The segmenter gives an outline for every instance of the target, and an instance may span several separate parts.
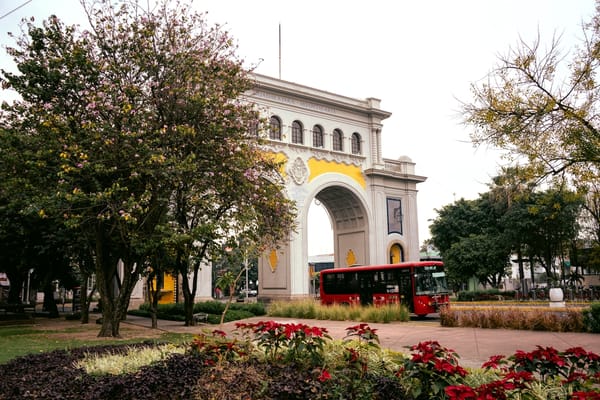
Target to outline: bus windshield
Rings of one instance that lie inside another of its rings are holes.
[[[415,287],[416,295],[446,294],[448,291],[445,272],[436,270],[438,269],[434,267],[432,268],[427,268],[417,269],[415,272]]]

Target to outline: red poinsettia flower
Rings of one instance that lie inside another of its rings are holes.
[[[320,376],[318,378],[319,381],[324,382],[332,378],[331,377],[331,376],[327,370],[323,369],[321,372]]]

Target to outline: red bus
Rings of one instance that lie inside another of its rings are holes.
[[[412,313],[422,317],[428,314],[438,312],[440,307],[449,304],[449,297],[443,263],[439,261],[423,261],[419,262],[407,262],[395,264],[372,266],[363,266],[327,269],[320,271],[320,298],[322,304],[377,305],[396,304],[400,303],[406,305]]]

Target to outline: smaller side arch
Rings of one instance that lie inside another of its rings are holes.
[[[399,242],[394,242],[389,246],[388,253],[388,260],[390,264],[393,264],[402,262],[406,261],[405,251],[404,250],[404,246]]]

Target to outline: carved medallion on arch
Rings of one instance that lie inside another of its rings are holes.
[[[308,176],[309,172],[308,168],[304,161],[299,157],[297,157],[290,166],[288,170],[289,175],[294,181],[298,185],[303,184],[306,180]]]

